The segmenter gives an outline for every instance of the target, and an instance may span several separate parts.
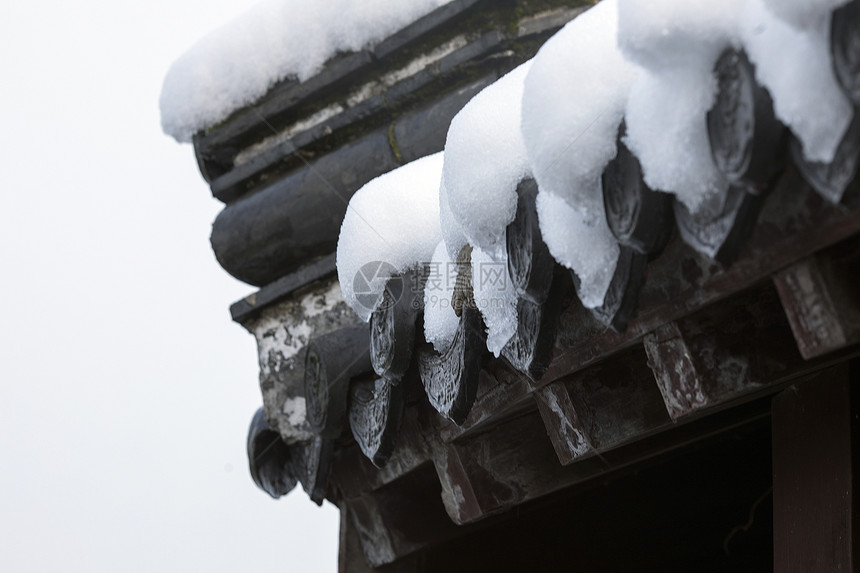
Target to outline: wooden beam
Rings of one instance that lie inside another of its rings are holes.
[[[373,573],[374,570],[370,566],[363,552],[357,529],[355,525],[351,511],[347,505],[343,505],[340,509],[340,522],[339,537],[338,560],[338,573]]]
[[[640,293],[638,312],[622,335],[602,327],[596,320],[589,321],[575,305],[571,305],[559,322],[559,330],[553,362],[542,380],[547,383],[584,367],[632,343],[662,325],[687,315],[754,284],[792,263],[860,232],[860,209],[847,210],[836,207],[818,198],[793,168],[788,167],[768,196],[752,236],[744,251],[731,267],[725,269],[697,254],[679,240],[672,240],[660,256],[648,264],[648,277]]]
[[[558,381],[541,388],[534,393],[535,400],[549,437],[560,463],[567,465],[594,452],[589,443],[585,428],[577,413],[564,382]]]
[[[561,464],[566,465],[595,453],[608,451],[634,439],[671,426],[671,421],[666,414],[660,393],[655,386],[642,348],[638,347],[626,352],[609,362],[586,370],[541,388],[534,395],[548,434]]]
[[[803,260],[774,275],[774,283],[778,291],[799,350],[804,358],[808,359],[837,350],[860,341],[860,253],[857,249],[857,240],[852,243]]]
[[[671,422],[666,413],[660,393],[655,386],[652,374],[648,367],[645,353],[640,346],[617,356],[613,359],[571,376],[565,383],[590,444],[596,450],[602,453],[670,426]]]
[[[379,510],[378,506],[370,496],[364,496],[349,501],[345,506],[351,518],[364,555],[369,564],[374,567],[395,561],[398,556],[395,550],[392,533],[386,525]]]
[[[547,492],[553,487],[563,487],[556,478],[562,469],[546,437],[546,433],[539,417],[534,412],[511,419],[488,432],[439,449],[434,455],[434,462],[442,487],[445,509],[456,524],[470,523],[511,508],[534,496],[535,490]]]
[[[761,417],[762,401],[748,404],[680,426],[672,424],[663,410],[660,398],[655,396],[653,411],[662,417],[662,422],[651,421],[649,415],[639,418],[654,424],[648,435],[626,430],[623,419],[616,419],[617,424],[613,427],[613,407],[594,415],[590,441],[600,440],[601,455],[588,456],[566,466],[559,464],[557,454],[547,438],[547,431],[541,418],[535,411],[526,412],[502,422],[485,432],[469,436],[434,453],[434,463],[441,482],[445,507],[452,520],[460,524],[471,523],[505,511],[526,502],[665,453]],[[635,397],[626,397],[626,407],[631,411],[639,406]],[[652,383],[651,392],[658,394]]]
[[[751,240],[738,260],[730,268],[723,268],[699,255],[675,237],[660,256],[648,264],[648,277],[641,291],[639,310],[623,333],[608,329],[579,304],[571,304],[560,319],[552,363],[537,385],[524,376],[506,372],[495,373],[496,382],[483,393],[480,387],[475,404],[462,426],[442,425],[441,429],[445,442],[478,431],[492,421],[534,403],[530,394],[538,388],[587,367],[637,343],[647,334],[674,320],[680,319],[760,282],[791,263],[860,233],[860,209],[848,210],[827,203],[814,194],[793,168],[788,167],[768,197]]]
[[[442,489],[442,500],[445,508],[454,523],[463,524],[483,518],[493,510],[482,498],[482,488],[486,489],[487,483],[476,480],[471,474],[467,451],[455,445],[440,447],[433,457],[434,464]]]
[[[671,323],[658,329],[645,337],[644,344],[649,357],[649,363],[654,371],[654,375],[666,406],[667,411],[674,421],[709,404],[703,388],[702,382],[695,366],[687,344],[677,324]]]
[[[772,415],[773,435],[774,529],[774,570],[778,573],[810,573],[840,571],[855,571],[858,564],[858,518],[856,489],[857,439],[859,407],[856,385],[859,381],[856,360],[853,380],[849,380],[849,368],[847,363],[823,372],[813,379],[791,387],[774,398]]]
[[[427,463],[398,479],[376,490],[347,501],[344,505],[352,515],[364,554],[371,565],[377,567],[397,561],[399,567],[404,564],[403,558],[429,546],[462,533],[462,529],[452,522],[443,505],[439,480],[432,464]]]
[[[806,366],[796,350],[774,289],[765,287],[734,297],[723,304],[661,327],[646,336],[644,342],[648,360],[670,416],[675,420],[759,390],[802,371]]]

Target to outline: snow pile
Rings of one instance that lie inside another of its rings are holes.
[[[482,314],[487,330],[487,349],[498,358],[502,349],[516,332],[518,324],[517,311],[517,295],[507,269],[507,256],[504,249],[498,255],[492,255],[474,246],[471,257],[472,285],[475,304]]]
[[[538,52],[526,81],[522,105],[522,131],[529,159],[541,190],[562,197],[575,204],[579,198],[599,195],[599,179],[606,164],[615,156],[617,131],[622,120],[628,93],[633,80],[635,68],[627,62],[616,46],[617,1],[609,0],[601,3],[567,25],[547,42]]]
[[[448,130],[442,179],[451,214],[469,243],[494,255],[504,249],[505,227],[514,219],[517,203],[517,184],[530,174],[529,164],[519,127],[523,82],[532,62],[526,62],[480,92],[454,117]],[[457,245],[449,245],[449,255],[456,256]]]
[[[378,42],[450,0],[361,0],[267,0],[258,4],[243,16],[202,39],[171,66],[164,81],[160,101],[162,130],[181,142],[189,142],[195,133],[223,121],[234,111],[250,104],[265,94],[274,84],[288,77],[296,77],[302,82],[317,73],[326,61],[340,52],[357,51]]]
[[[522,179],[532,176],[520,129],[520,119],[523,84],[532,62],[526,62],[477,94],[453,119],[447,135],[439,202],[443,233],[449,256],[454,259],[466,243],[472,245],[472,274],[475,299],[487,327],[487,346],[497,357],[517,328],[516,293],[508,273],[505,240],[506,227],[515,217],[518,197],[517,186]]]
[[[517,331],[517,296],[507,270],[507,257],[503,250],[499,256],[491,256],[477,247],[473,247],[470,261],[472,280],[472,288],[475,304],[481,312],[487,327],[487,347],[497,358],[505,345]],[[460,320],[454,311],[452,303],[457,276],[456,259],[450,256],[443,240],[437,246],[433,254],[424,294],[424,338],[433,345],[437,352],[443,353],[450,345],[456,333]]]
[[[440,184],[439,197],[440,222],[443,240],[447,248],[449,258],[454,261],[462,248],[469,243],[462,228],[452,212],[448,198],[448,193],[443,179]]]
[[[658,71],[700,62],[705,59],[715,61],[719,54],[734,38],[740,11],[746,0],[723,0],[719,3],[708,0],[650,0],[646,3],[639,0],[618,0],[618,36],[620,48],[629,59],[649,70]]]
[[[433,345],[437,352],[442,353],[449,347],[455,336],[459,323],[459,318],[454,311],[452,303],[454,290],[456,283],[457,268],[455,262],[449,255],[444,241],[440,241],[433,253],[428,279],[425,285],[424,308],[424,329],[425,339]]]
[[[798,28],[804,28],[818,20],[825,19],[831,11],[848,2],[848,0],[764,0],[768,10],[778,18]]]
[[[583,305],[587,308],[595,308],[601,306],[614,273],[620,250],[605,221],[605,213],[602,201],[593,201],[586,205],[572,206],[561,197],[547,193],[538,193],[536,207],[543,239],[555,260],[566,267],[574,270],[581,283],[577,293]]]
[[[708,195],[725,191],[727,184],[712,161],[706,124],[706,114],[715,101],[717,85],[713,72],[714,65],[722,50],[737,43],[738,18],[745,0],[653,0],[646,3],[639,0],[619,0],[619,44],[626,56],[643,67],[631,91],[626,114],[627,135],[625,142],[641,162],[645,181],[653,188],[673,193],[692,211],[696,211]]]
[[[619,248],[605,221],[600,177],[606,165],[616,155],[616,139],[635,70],[617,49],[617,1],[605,0],[568,24],[541,48],[526,79],[522,105],[522,131],[527,151],[539,189],[537,204],[539,220],[544,240],[556,260],[575,271],[580,280],[579,296],[586,307],[596,307],[602,303],[614,270]]]
[[[756,79],[771,92],[776,116],[791,129],[801,142],[805,156],[809,161],[830,162],[853,116],[853,107],[836,80],[832,67],[829,48],[830,38],[830,10],[845,0],[767,0],[749,0],[742,19],[741,34],[745,48],[751,60],[756,66]]]
[[[441,240],[438,196],[442,167],[442,153],[437,153],[400,167],[369,182],[356,192],[351,199],[339,235],[336,258],[339,283],[345,299],[363,320],[367,321],[378,304],[388,278],[430,261],[436,247]]]

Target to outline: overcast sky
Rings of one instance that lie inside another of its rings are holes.
[[[208,242],[211,223],[220,209],[197,170],[191,146],[177,144],[160,132],[158,102],[161,82],[171,62],[200,37],[245,10],[251,2],[238,0],[56,1],[7,2],[0,25],[2,204],[0,211],[0,292],[6,308],[0,324],[0,571],[222,571],[336,571],[338,513],[332,506],[317,508],[300,490],[277,502],[256,489],[248,474],[244,443],[249,419],[261,402],[254,339],[229,318],[228,304],[254,290],[230,278],[216,263]]]

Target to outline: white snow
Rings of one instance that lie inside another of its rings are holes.
[[[453,214],[448,199],[448,193],[443,180],[440,182],[439,197],[440,223],[444,242],[447,248],[449,259],[456,260],[460,250],[469,242],[463,230]]]
[[[459,323],[459,318],[454,311],[452,303],[453,294],[456,283],[457,268],[455,263],[449,255],[444,241],[440,241],[433,253],[428,280],[425,285],[424,308],[424,327],[425,339],[433,345],[437,352],[442,353],[449,347],[456,333]]]
[[[802,143],[805,157],[811,161],[830,162],[853,116],[853,107],[836,80],[832,67],[829,46],[830,17],[828,12],[822,12],[834,1],[798,2],[786,0],[773,1],[749,0],[742,19],[741,34],[746,51],[756,67],[756,79],[768,89],[773,99],[776,116],[789,127]],[[776,17],[768,10],[783,3],[785,8],[779,12],[788,19],[804,26],[800,28]]]
[[[691,211],[695,211],[708,196],[725,190],[727,183],[716,168],[711,156],[706,124],[706,114],[714,102],[717,86],[713,71],[714,64],[724,49],[737,43],[738,18],[745,0],[652,0],[646,3],[638,0],[619,0],[619,45],[626,56],[642,67],[632,88],[626,112],[627,135],[625,142],[641,162],[645,181],[653,188],[675,194]]]
[[[628,58],[646,69],[657,71],[708,59],[714,61],[719,54],[734,38],[740,11],[746,0],[722,0],[718,2],[706,0],[618,0],[618,36],[620,48]]]
[[[765,0],[766,7],[772,14],[784,21],[798,28],[805,28],[817,20],[821,20],[824,15],[829,13],[834,9],[848,2],[848,0]]]
[[[707,197],[726,190],[727,183],[713,162],[706,125],[705,114],[713,103],[716,85],[709,66],[687,66],[655,73],[643,70],[631,92],[627,112],[627,130],[624,141],[639,160],[642,166],[644,179],[651,188],[672,193],[692,211],[696,211]]]
[[[516,332],[517,324],[517,296],[507,269],[507,259],[504,251],[493,257],[479,248],[473,246],[471,258],[472,286],[475,303],[482,315],[487,328],[487,347],[497,358],[505,345]],[[429,278],[425,286],[424,330],[426,340],[432,343],[437,352],[444,352],[450,345],[456,333],[460,320],[455,313],[451,303],[456,282],[457,269],[455,259],[449,256],[444,240],[438,244],[433,254]]]
[[[451,307],[453,261],[464,245],[472,244],[473,290],[488,328],[488,348],[497,355],[516,330],[516,297],[506,265],[505,228],[515,218],[518,182],[533,175],[538,183],[537,209],[542,234],[555,260],[577,273],[582,304],[592,308],[601,305],[615,269],[619,248],[605,221],[600,175],[616,153],[616,136],[623,119],[626,125],[625,141],[642,165],[644,178],[651,187],[672,193],[692,212],[724,200],[728,185],[712,162],[705,118],[718,89],[712,67],[724,48],[744,47],[757,67],[757,78],[774,97],[776,113],[800,139],[808,159],[829,161],[854,113],[832,73],[828,44],[830,10],[845,0],[604,0],[568,24],[542,47],[536,56],[479,93],[452,120],[444,152],[415,162],[369,182],[354,195],[342,227],[337,253],[338,274],[345,299],[367,321],[388,277],[424,263],[442,269],[440,288],[425,292],[425,337],[441,352],[449,345],[459,322]],[[257,97],[276,81],[286,76],[310,77],[337,51],[356,50],[382,38],[447,0],[398,3],[375,0],[358,8],[344,0],[329,0],[287,17],[287,0],[262,4],[230,30],[206,39],[174,65],[166,80],[162,100],[165,128],[180,139]],[[358,299],[355,280],[364,266],[379,260],[391,266],[374,267],[368,298]],[[207,94],[204,103],[195,100],[195,94]]]
[[[447,136],[444,154],[443,182],[451,216],[470,244],[497,256],[499,250],[504,250],[505,228],[515,217],[517,202],[516,186],[522,179],[531,175],[527,156],[519,127],[523,82],[531,64],[526,62],[477,94],[452,120]],[[449,245],[449,254],[453,249],[456,245]]]
[[[165,78],[160,99],[162,126],[164,132],[181,142],[190,141],[194,133],[212,126],[225,119],[234,111],[254,102],[277,82],[292,76],[304,81],[318,72],[326,61],[340,52],[356,51],[373,45],[450,0],[312,0],[266,0],[256,5],[244,15],[202,39],[172,65]]]
[[[443,231],[449,257],[454,258],[465,243],[472,245],[472,288],[477,306],[487,327],[487,348],[497,356],[517,330],[517,295],[508,272],[508,261],[505,249],[505,229],[517,214],[517,184],[532,174],[520,129],[522,104],[523,84],[531,66],[529,60],[477,94],[452,120],[445,146],[445,156],[439,200]]]
[[[442,152],[412,162],[380,176],[366,184],[352,196],[340,232],[336,253],[338,278],[345,300],[366,322],[377,305],[388,278],[430,261],[436,247],[441,240],[438,197],[442,166]]]
[[[498,357],[502,349],[516,332],[518,323],[517,314],[517,295],[507,269],[507,256],[504,249],[496,255],[491,255],[477,247],[473,247],[471,258],[472,284],[475,303],[482,315],[487,329],[487,349]]]
[[[574,270],[580,280],[579,297],[583,305],[588,308],[595,308],[602,304],[613,275],[620,250],[606,223],[603,201],[591,201],[576,208],[559,196],[548,193],[538,193],[536,205],[541,231],[544,241],[555,260],[566,267]]]
[[[522,179],[532,175],[520,128],[523,86],[531,65],[530,61],[522,64],[475,96],[453,119],[447,135],[440,198],[440,215],[448,256],[453,259],[466,242],[473,246],[471,261],[474,299],[487,327],[487,348],[497,356],[517,329],[516,293],[508,273],[505,240],[505,228],[515,217],[518,197],[517,186]]]
[[[616,155],[616,138],[635,71],[617,48],[617,1],[605,0],[568,24],[541,48],[526,79],[522,107],[522,133],[539,189],[537,204],[541,233],[553,256],[558,262],[575,271],[580,281],[579,297],[587,307],[596,307],[602,303],[616,264],[619,248],[605,221],[600,177],[606,165]]]
[[[522,132],[525,145],[540,191],[560,196],[574,204],[582,197],[601,193],[595,186],[607,163],[615,156],[617,131],[622,119],[629,89],[636,69],[628,63],[617,48],[617,1],[605,0],[568,24],[538,51],[526,80],[522,100]]]

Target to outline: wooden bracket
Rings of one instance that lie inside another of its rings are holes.
[[[832,250],[803,260],[774,275],[774,281],[800,352],[804,358],[808,359],[831,352],[860,341],[860,256],[854,248]]]
[[[791,334],[773,289],[765,287],[731,299],[722,305],[663,326],[643,338],[648,360],[670,416],[675,420],[755,391],[801,371],[804,366],[801,357],[794,352]]]
[[[576,411],[567,388],[563,382],[554,382],[536,391],[534,395],[540,414],[559,461],[563,465],[567,465],[592,453],[593,449],[588,440],[585,428]]]
[[[423,548],[461,533],[460,528],[448,517],[439,494],[440,486],[433,465],[428,463],[376,490],[347,501],[344,505],[351,514],[360,539],[363,551],[369,563],[375,567],[398,561],[398,566],[403,565],[403,558]]]

